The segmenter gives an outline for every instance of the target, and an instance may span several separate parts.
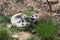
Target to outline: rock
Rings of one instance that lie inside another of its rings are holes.
[[[42,3],[47,3],[47,1],[46,0],[42,0]]]
[[[58,0],[48,0],[50,3],[54,4],[58,3]],[[47,0],[43,0],[42,1],[42,3],[47,3]]]
[[[0,6],[3,6],[5,4],[2,2],[0,2]]]
[[[7,24],[6,26],[8,31],[12,26],[12,24]]]
[[[58,0],[48,0],[49,2],[54,3],[58,3]]]
[[[19,40],[26,40],[32,36],[32,34],[28,32],[17,32],[19,33],[14,33],[12,36],[12,38],[15,38]]]
[[[56,11],[60,10],[60,3],[52,5],[51,6],[52,11]]]

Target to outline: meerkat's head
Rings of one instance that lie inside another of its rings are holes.
[[[30,16],[31,21],[35,22],[36,20],[37,22],[38,16],[37,14],[36,14],[34,14]]]

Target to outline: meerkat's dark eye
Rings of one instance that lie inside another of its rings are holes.
[[[24,25],[23,23],[22,25]]]
[[[24,20],[21,21],[24,22]]]
[[[33,17],[33,16],[32,15],[32,17]]]

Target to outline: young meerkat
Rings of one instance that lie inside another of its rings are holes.
[[[35,22],[39,20],[46,20],[47,21],[53,16],[49,13],[45,13],[39,12],[41,13],[35,13],[31,15],[33,16],[30,16],[31,21]]]
[[[11,17],[11,22],[13,26],[20,27],[24,27],[29,25],[29,21],[28,23],[25,19],[27,18],[27,15],[20,13],[16,14]]]

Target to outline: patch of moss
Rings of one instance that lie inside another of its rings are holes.
[[[24,0],[16,0],[16,3],[21,2],[22,4]]]
[[[32,9],[28,9],[23,12],[23,13],[29,16],[31,16],[35,11]]]
[[[3,11],[4,11],[4,7],[2,6],[0,6],[0,12]]]
[[[8,31],[5,29],[0,29],[0,40],[11,40],[10,32],[9,34]]]

